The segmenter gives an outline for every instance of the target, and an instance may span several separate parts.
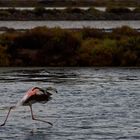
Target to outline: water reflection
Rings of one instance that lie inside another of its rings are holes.
[[[28,134],[25,134],[25,136],[24,140],[51,140],[51,135],[47,133],[48,129],[46,129],[46,132],[39,130],[32,130],[29,132],[26,133]],[[50,130],[49,131],[51,134]]]

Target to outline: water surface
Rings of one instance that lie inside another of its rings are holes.
[[[138,19],[137,21],[133,20],[120,20],[122,21],[116,20],[112,20],[114,21],[109,20],[99,21],[101,20],[93,21],[86,21],[82,20],[84,21],[0,21],[0,27],[5,27],[17,29],[29,29],[34,28],[38,26],[56,27],[67,28],[79,28],[88,27],[93,28],[106,29],[110,29],[123,26],[126,25],[136,29],[140,29],[140,22]]]
[[[41,122],[32,121],[30,116],[29,107],[21,107],[11,113],[11,114],[5,127],[0,127],[0,139],[5,140],[53,140],[136,140],[140,140],[140,72],[140,68],[0,68],[0,122],[2,122],[8,110],[7,110],[10,105],[14,105],[24,94],[30,87],[37,86],[44,87],[49,86],[53,86],[58,89],[58,93],[54,95],[52,100],[46,104],[33,104],[33,110],[37,117],[47,120],[53,123],[53,127]]]
[[[2,8],[2,10],[6,9],[10,9],[13,8],[19,10],[33,10],[36,8],[34,7],[0,7],[0,11]],[[59,10],[63,10],[69,7],[43,7],[47,10],[53,10],[55,9]],[[94,8],[100,11],[105,11],[106,9],[106,7],[93,7]],[[74,8],[76,8],[84,10],[87,10],[92,7],[71,7]],[[131,10],[134,10],[136,8],[134,7],[125,7]]]

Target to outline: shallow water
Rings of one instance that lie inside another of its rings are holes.
[[[21,107],[14,111],[12,111],[7,123],[5,127],[0,127],[0,140],[37,140],[131,140],[140,139],[140,76],[140,69],[136,68],[0,68],[0,122],[2,123],[10,105],[14,105],[24,94],[30,87],[37,86],[44,87],[49,86],[53,86],[58,89],[58,93],[54,95],[52,100],[46,104],[34,104],[33,109],[36,116],[53,123],[53,127],[41,122],[38,122],[31,120],[29,107]]]
[[[85,27],[95,28],[104,29],[111,29],[123,26],[130,26],[132,28],[136,29],[140,29],[140,20],[120,20],[122,21],[118,20],[103,20],[99,21],[101,20],[90,21],[86,20],[80,21],[53,21],[47,20],[49,21],[0,21],[0,27],[4,27],[18,29],[29,29],[34,28],[40,26],[46,26],[51,28],[54,27],[66,28],[67,30],[67,28],[71,29],[73,28],[77,29]]]
[[[14,9],[21,10],[34,10],[35,7],[14,7]],[[48,10],[52,10],[56,9],[59,10],[63,10],[69,7],[45,7],[46,11],[48,8]],[[96,9],[100,11],[105,11],[106,9],[106,7],[93,7]],[[84,10],[87,10],[91,7],[74,7],[72,8],[76,8]],[[11,7],[0,7],[0,11],[2,9],[11,9]],[[127,7],[128,9],[133,10],[136,8],[134,7]]]

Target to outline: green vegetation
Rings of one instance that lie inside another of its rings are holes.
[[[0,35],[0,66],[140,66],[140,33],[136,30],[126,26],[114,29],[112,32],[104,32],[103,30],[86,28],[80,29],[65,29],[55,28],[39,27],[22,32],[14,31],[6,32]]]

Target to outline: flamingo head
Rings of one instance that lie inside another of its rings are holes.
[[[58,92],[56,88],[52,87],[48,87],[44,89],[46,90],[45,91],[50,93],[53,94]]]

